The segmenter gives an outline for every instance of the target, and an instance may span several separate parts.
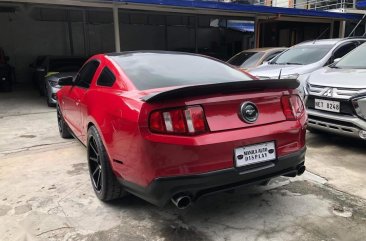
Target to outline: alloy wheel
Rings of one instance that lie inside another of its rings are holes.
[[[57,109],[57,118],[58,124],[59,132],[62,133],[62,123],[63,125],[62,121],[62,117],[60,112],[58,108]]]
[[[93,185],[96,191],[100,192],[102,189],[102,167],[100,159],[100,154],[98,150],[96,142],[93,136],[91,136],[89,140],[88,157],[90,172],[91,177]]]

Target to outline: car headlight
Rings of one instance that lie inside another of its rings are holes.
[[[58,82],[59,81],[51,80],[49,82],[52,87],[56,88],[60,88],[59,84],[58,86]]]
[[[354,107],[357,115],[361,118],[365,120],[366,120],[366,93],[365,95],[356,97],[351,100]]]
[[[297,79],[299,76],[299,74],[291,74],[289,75],[282,75],[281,74],[280,79]]]

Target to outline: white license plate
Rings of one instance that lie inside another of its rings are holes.
[[[332,101],[319,99],[315,99],[315,109],[328,111],[332,112],[336,112],[339,113],[340,111],[340,102],[336,101]]]
[[[240,167],[258,163],[275,160],[276,158],[276,154],[275,143],[273,142],[266,142],[268,143],[264,143],[247,146],[238,148],[235,149],[235,161],[236,167]]]

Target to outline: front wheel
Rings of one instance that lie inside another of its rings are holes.
[[[106,150],[102,142],[102,140],[95,126],[91,126],[88,131],[87,155],[88,159],[89,169],[90,176],[93,188],[96,195],[101,201],[110,201],[116,199],[121,198],[126,195],[126,192],[118,181],[113,172],[110,163]]]

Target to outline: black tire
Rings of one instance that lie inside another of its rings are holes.
[[[7,83],[3,85],[3,88],[5,92],[12,92],[12,86],[8,83]]]
[[[73,137],[67,124],[64,119],[60,110],[59,106],[57,106],[57,117],[59,132],[61,137],[65,139],[68,139],[73,138]]]
[[[323,133],[319,130],[311,127],[307,127],[307,130],[311,133],[316,134],[320,134]]]
[[[12,90],[12,79],[10,73],[7,78],[7,81],[3,83],[3,88],[5,92],[11,92]]]
[[[120,183],[119,183],[112,170],[110,162],[101,138],[95,126],[91,126],[88,131],[87,153],[89,169],[90,177],[93,189],[96,195],[100,200],[105,202],[110,201],[124,197],[127,194]]]

